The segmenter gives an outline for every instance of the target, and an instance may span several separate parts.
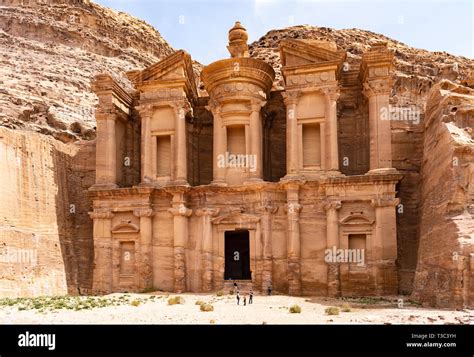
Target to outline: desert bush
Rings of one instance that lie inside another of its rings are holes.
[[[224,295],[223,291],[218,291],[218,292],[215,294],[219,297]]]
[[[168,305],[184,304],[185,300],[180,296],[176,296],[174,297],[170,297],[168,300]]]
[[[352,310],[350,305],[346,303],[342,305],[341,310],[343,312],[351,312]]]
[[[289,307],[289,312],[292,313],[301,313],[301,309],[302,310],[300,306],[295,304]]]
[[[214,310],[214,309],[213,305],[209,304],[205,304],[207,303],[200,305],[200,310],[204,312],[209,312]]]
[[[337,307],[329,307],[325,309],[325,313],[328,315],[339,315],[339,308]]]
[[[136,299],[132,301],[131,304],[133,306],[138,307],[140,305],[140,301]]]
[[[195,303],[195,305],[201,305],[205,304],[205,302],[201,300],[197,300]]]

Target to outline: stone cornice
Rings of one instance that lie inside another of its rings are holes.
[[[119,83],[112,78],[109,74],[100,74],[96,75],[92,81],[91,86],[92,91],[99,97],[100,105],[104,107],[109,107],[115,104],[119,108],[128,114],[133,102],[133,99],[131,95],[121,87]],[[104,100],[104,97],[110,97],[110,99]]]
[[[390,77],[393,65],[394,54],[393,51],[389,50],[386,42],[379,42],[374,44],[370,50],[366,52],[362,55],[362,60],[360,70],[360,76],[362,83],[372,78],[383,78]]]
[[[98,209],[94,209],[94,211],[88,213],[91,219],[112,219],[114,216],[113,212],[109,209],[105,208],[96,208]]]
[[[378,196],[380,197],[373,198],[371,202],[372,206],[375,207],[389,207],[393,206],[394,207],[398,205],[400,201],[399,198],[394,197],[390,196]]]

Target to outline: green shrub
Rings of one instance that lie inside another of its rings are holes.
[[[352,310],[350,305],[346,303],[342,305],[341,310],[343,312],[351,312]]]
[[[218,292],[215,294],[219,297],[224,295],[223,291],[218,291]]]
[[[138,307],[140,304],[140,300],[136,299],[132,301],[131,304],[133,306]]]
[[[295,305],[290,306],[289,308],[289,312],[292,313],[301,313],[302,310],[300,306],[295,304]]]
[[[339,315],[339,308],[337,307],[329,307],[325,309],[325,313],[328,315]]]
[[[205,302],[201,300],[197,300],[195,303],[195,305],[204,305],[205,303]]]
[[[168,299],[168,305],[184,304],[185,302],[184,298],[183,298],[180,296],[176,296]]]
[[[207,303],[200,305],[200,310],[204,312],[209,312],[214,310],[214,309],[213,305],[209,304],[205,304]]]

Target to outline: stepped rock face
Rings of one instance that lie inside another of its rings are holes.
[[[434,86],[427,100],[424,143],[424,154],[422,168],[422,182],[420,233],[420,244],[418,254],[418,265],[414,285],[413,298],[432,306],[449,307],[473,306],[474,300],[474,139],[474,90],[457,85],[449,81],[443,81]]]
[[[425,106],[431,87],[440,80],[447,79],[460,84],[469,79],[469,70],[474,67],[474,61],[463,57],[456,57],[444,52],[432,52],[420,49],[411,48],[399,42],[372,32],[356,29],[337,30],[311,26],[295,26],[288,28],[271,31],[250,45],[250,56],[265,60],[273,66],[277,74],[275,83],[275,87],[282,86],[281,67],[278,45],[281,40],[294,38],[298,39],[332,41],[336,43],[339,48],[347,51],[347,63],[342,78],[343,83],[353,83],[356,88],[358,84],[353,74],[359,68],[362,54],[368,50],[374,41],[386,41],[395,54],[394,67],[394,82],[390,100],[392,119],[391,123],[392,133],[392,164],[404,177],[398,187],[401,206],[397,218],[399,281],[400,293],[407,294],[411,292],[417,261],[418,244],[420,237],[420,226],[421,178],[420,173],[423,156],[423,142]],[[358,155],[364,156],[368,146],[368,127],[356,119],[360,117],[357,99],[351,91],[342,91],[338,106],[339,142],[340,163],[345,158],[356,164]],[[345,173],[358,170],[350,168]],[[365,172],[369,169],[364,167],[360,171]]]
[[[65,1],[50,1],[0,0],[0,125],[12,128],[24,128],[51,135],[64,142],[82,138],[90,139],[95,136],[95,119],[94,115],[97,98],[92,92],[90,86],[91,79],[98,73],[110,73],[128,89],[131,85],[123,79],[126,71],[144,67],[156,62],[170,54],[173,50],[154,28],[126,14],[113,11],[85,0]]]

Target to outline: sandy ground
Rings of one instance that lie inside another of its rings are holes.
[[[253,305],[237,306],[235,296],[228,295],[222,296],[198,294],[180,294],[186,300],[183,305],[167,305],[168,294],[156,294],[153,302],[148,294],[126,294],[132,298],[140,298],[143,302],[138,306],[127,305],[98,308],[77,311],[60,309],[48,312],[39,312],[35,310],[25,310],[19,311],[17,307],[0,307],[0,323],[5,324],[470,324],[474,323],[474,310],[445,310],[424,308],[406,305],[402,308],[397,307],[396,299],[367,304],[354,301],[349,302],[352,311],[329,316],[325,312],[326,307],[341,306],[347,302],[339,299],[278,296],[255,296]],[[198,300],[210,303],[215,307],[213,312],[200,312],[200,306],[194,304]],[[302,309],[301,313],[289,313],[288,306],[298,304]],[[112,294],[116,297],[124,294]]]

